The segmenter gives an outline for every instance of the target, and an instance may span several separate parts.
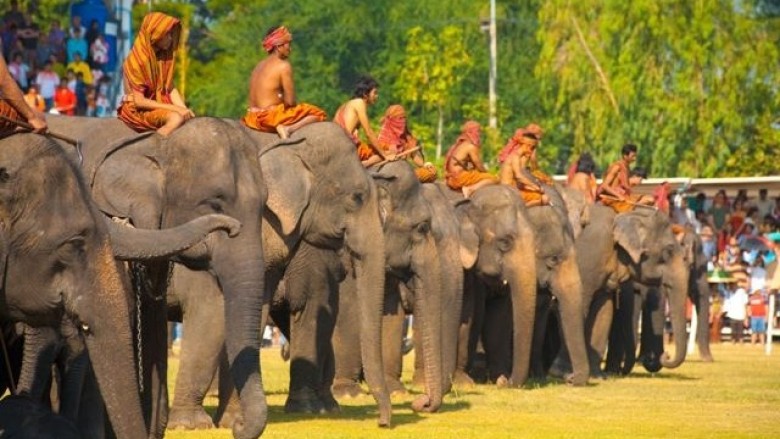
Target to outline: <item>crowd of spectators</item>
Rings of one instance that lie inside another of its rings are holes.
[[[758,192],[758,198],[750,199],[744,190],[738,192],[733,199],[729,199],[725,191],[721,189],[712,199],[701,193],[690,196],[679,194],[673,196],[671,214],[674,223],[691,225],[701,237],[703,252],[708,261],[709,278],[714,291],[711,312],[711,332],[713,341],[719,341],[722,326],[729,326],[732,342],[742,343],[744,331],[749,328],[752,343],[763,343],[767,328],[769,289],[767,267],[778,259],[777,253],[780,248],[780,198],[770,199],[766,188]],[[780,322],[780,315],[776,315],[775,328]]]
[[[83,25],[79,16],[73,16],[65,30],[57,19],[45,24],[36,22],[31,13],[20,11],[17,1],[11,1],[9,10],[3,14],[0,34],[3,55],[7,61],[9,71],[22,90],[29,105],[41,111],[67,115],[106,116],[112,112],[109,94],[111,80],[106,69],[109,58],[109,47],[97,21],[93,19],[88,28]]]

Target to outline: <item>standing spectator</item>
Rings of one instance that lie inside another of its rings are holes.
[[[772,216],[775,222],[775,223],[780,224],[780,197],[775,198],[775,203],[774,207],[771,212],[771,216]]]
[[[75,93],[76,91],[76,75],[74,71],[70,69],[69,69],[66,74],[68,88]]]
[[[732,343],[742,343],[742,339],[744,335],[744,328],[748,322],[747,311],[748,297],[745,289],[747,286],[747,279],[739,279],[737,282],[737,287],[726,301],[725,307],[726,315],[729,319],[732,337]]]
[[[714,234],[711,226],[707,224],[703,224],[700,235],[702,242],[702,251],[708,261],[711,260],[714,255],[717,255],[717,247]]]
[[[43,32],[39,32],[39,38],[36,53],[36,66],[38,67],[42,66],[50,57],[54,53],[51,45],[49,42],[48,36]]]
[[[37,66],[36,64],[37,58],[36,53],[40,34],[38,25],[33,22],[29,14],[24,14],[24,20],[22,25],[18,29],[17,34],[18,38],[21,43],[24,50],[25,60],[34,70]]]
[[[766,327],[767,309],[767,297],[763,290],[756,288],[750,296],[748,303],[748,314],[750,319],[751,337],[751,344],[759,343],[760,344],[764,344],[765,340],[767,325]]]
[[[77,52],[72,55],[74,56],[73,61],[68,64],[67,67],[68,70],[73,70],[77,76],[80,72],[83,76],[83,80],[87,85],[91,85],[93,81],[91,70],[89,66],[83,59],[81,52]]]
[[[87,42],[90,46],[101,32],[100,27],[98,20],[94,19],[90,23],[89,27],[85,34],[85,38]]]
[[[87,86],[86,89],[86,110],[85,115],[89,117],[96,117],[97,101],[96,103],[97,95],[96,88],[93,86]]]
[[[52,71],[53,71],[60,77],[64,77],[66,74],[66,69],[65,65],[61,62],[59,60],[56,56],[53,55],[50,57],[50,61],[52,66]]]
[[[76,77],[75,91],[77,102],[77,115],[81,116],[86,115],[87,105],[87,91],[86,89],[88,86],[83,79],[83,75],[82,72],[77,72]]]
[[[43,112],[46,110],[46,106],[45,102],[43,98],[38,92],[38,87],[35,83],[31,83],[29,87],[27,92],[24,96],[26,103],[32,108],[41,112]]]
[[[768,193],[767,189],[759,189],[759,197],[755,204],[758,210],[758,214],[759,218],[763,218],[771,212],[774,206],[774,202],[767,197]]]
[[[19,9],[18,0],[11,0],[10,5],[11,9],[3,15],[3,19],[4,23],[8,24],[13,23],[18,27],[22,26],[24,22],[24,15]]]
[[[98,34],[97,38],[90,44],[90,54],[92,62],[92,68],[96,70],[100,70],[101,72],[105,72],[105,66],[108,62],[109,58],[109,49],[108,44],[105,40],[103,34]]]
[[[75,115],[76,107],[77,103],[75,94],[68,87],[67,79],[63,78],[60,83],[60,85],[55,92],[54,103],[55,101],[54,108],[61,114],[71,116]]]
[[[39,92],[45,101],[47,111],[53,107],[55,93],[57,86],[60,82],[60,78],[58,74],[53,71],[51,62],[47,62],[38,74],[36,78],[36,82],[39,88]]]
[[[77,33],[83,38],[86,34],[86,28],[82,25],[81,21],[81,17],[77,15],[74,15],[71,20],[71,24],[69,30],[69,37],[72,38],[76,37]]]
[[[74,31],[74,36],[69,39],[66,44],[66,48],[67,60],[68,63],[72,62],[75,58],[75,54],[78,53],[83,57],[88,53],[88,46],[86,41],[79,30]]]
[[[8,64],[8,68],[9,72],[19,85],[23,91],[27,90],[28,86],[28,79],[30,72],[30,67],[25,63],[23,59],[22,54],[17,52],[13,56],[11,63]]]
[[[730,211],[726,197],[725,191],[719,190],[713,199],[713,203],[708,212],[710,219],[710,223],[715,227],[716,231],[721,231],[729,219],[729,211]]]
[[[728,221],[732,229],[735,233],[739,233],[740,230],[743,223],[748,216],[747,211],[745,207],[745,202],[744,198],[738,196],[734,201],[730,215]]]
[[[56,21],[52,21],[48,35],[48,41],[51,48],[53,54],[57,55],[58,59],[63,60],[65,55],[65,39],[66,35],[65,31],[61,27],[59,21],[54,20]]]

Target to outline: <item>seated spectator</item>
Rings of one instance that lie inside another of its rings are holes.
[[[52,64],[51,61],[45,63],[43,69],[38,73],[35,81],[39,88],[39,92],[45,101],[47,110],[51,109],[53,106],[56,89],[60,81],[60,76],[52,70]]]
[[[102,71],[104,72],[105,66],[108,62],[109,58],[109,48],[107,43],[103,34],[99,34],[90,46],[90,51],[91,65],[93,69]]]
[[[95,117],[110,117],[110,102],[106,95],[98,90],[96,94],[95,105]]]
[[[55,92],[54,103],[54,108],[59,114],[71,116],[75,115],[77,103],[76,96],[68,87],[68,83],[66,78],[62,78],[60,85]]]
[[[21,53],[17,52],[13,55],[12,60],[8,65],[8,71],[24,92],[28,87],[28,77],[30,74],[30,68],[24,61]]]
[[[76,76],[75,72],[71,69],[68,69],[66,74],[65,77],[67,78],[68,84],[68,88],[75,93],[76,91]]]
[[[100,25],[97,19],[93,19],[90,23],[89,27],[84,35],[88,45],[91,46],[93,42],[97,39],[97,37],[101,32]]]
[[[82,37],[86,36],[86,28],[82,25],[81,21],[81,17],[78,15],[74,15],[71,20],[71,24],[69,28],[69,38],[73,38],[78,34]]]
[[[91,85],[93,81],[91,70],[88,64],[83,60],[81,52],[76,52],[72,55],[74,56],[73,61],[68,64],[67,67],[68,70],[73,70],[77,76],[80,72],[83,76],[83,80],[87,85]]]
[[[24,99],[30,107],[36,110],[43,112],[46,110],[46,104],[42,96],[38,92],[38,87],[35,83],[31,83],[29,87],[26,94],[24,95]]]
[[[39,26],[33,22],[29,14],[24,14],[24,21],[17,31],[17,36],[23,47],[25,60],[33,69],[37,67],[36,64],[37,58],[36,54],[39,37]]]
[[[83,57],[83,55],[88,53],[88,46],[86,41],[80,31],[76,30],[75,29],[73,37],[67,40],[66,47],[67,63],[72,62],[75,58],[75,54],[78,53]]]
[[[53,54],[57,56],[60,60],[64,59],[65,55],[65,39],[66,35],[65,31],[61,27],[60,22],[55,20],[51,22],[50,29],[47,38]]]

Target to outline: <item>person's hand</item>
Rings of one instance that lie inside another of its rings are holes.
[[[387,153],[384,158],[384,160],[389,161],[394,161],[398,160],[399,157],[394,153]]]
[[[424,167],[430,169],[434,169],[434,165],[430,162],[425,162],[423,166]]]
[[[195,117],[194,113],[188,108],[184,107],[177,107],[176,110],[183,118],[186,121],[191,119]]]
[[[43,117],[39,115],[37,115],[28,120],[28,122],[33,128],[33,132],[40,134],[45,133],[48,129],[47,123]]]

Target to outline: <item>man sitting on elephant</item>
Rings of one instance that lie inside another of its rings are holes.
[[[545,193],[540,180],[531,172],[530,165],[538,140],[535,134],[519,128],[510,139],[503,151],[511,151],[508,156],[504,157],[500,172],[500,183],[518,188],[521,197],[527,207],[550,205],[550,199]]]
[[[155,130],[163,136],[167,136],[187,121],[194,117],[194,113],[186,106],[181,95],[173,84],[175,58],[181,32],[180,20],[159,12],[153,12],[145,16],[138,34],[130,53],[123,66],[125,95],[117,112],[119,118],[131,128],[139,132]]]
[[[596,164],[589,152],[583,152],[577,161],[572,164],[569,170],[567,180],[567,186],[580,192],[588,203],[592,204],[595,202],[596,192],[598,186],[595,175],[596,169]]]
[[[630,164],[636,160],[637,154],[637,147],[633,144],[625,144],[622,148],[622,159],[610,165],[596,195],[602,204],[613,208],[617,213],[621,213],[631,211],[638,205],[643,205],[652,206],[655,201],[654,197],[647,195],[635,194],[631,194],[631,188],[641,183],[642,179],[646,178],[646,172],[642,169],[635,169],[632,173],[630,170]]]
[[[46,131],[47,125],[43,115],[38,113],[29,106],[25,100],[21,90],[9,71],[4,58],[0,54],[0,98],[0,115],[13,120],[27,121],[33,127],[35,132],[41,133]],[[0,137],[4,137],[9,134],[13,133],[18,126],[3,119],[0,123]]]
[[[498,179],[487,171],[480,157],[481,138],[480,134],[481,126],[477,121],[469,120],[463,125],[461,134],[450,148],[445,159],[446,185],[453,190],[461,190],[467,199],[473,192],[482,187],[498,183]]]
[[[351,99],[338,108],[333,121],[344,129],[354,142],[357,149],[357,154],[364,167],[369,167],[389,158],[379,145],[379,141],[370,125],[367,114],[367,107],[376,103],[378,96],[378,84],[376,80],[370,77],[363,77],[357,83]],[[357,133],[359,125],[368,139],[368,143],[362,142]]]
[[[324,121],[327,116],[323,110],[313,105],[305,103],[297,103],[294,87],[292,66],[288,60],[291,52],[292,35],[284,25],[269,29],[263,41],[263,48],[270,55],[256,65],[252,73],[250,81],[250,107],[242,120],[245,125],[253,129],[264,132],[277,132],[281,138],[285,139],[295,131],[306,125],[316,122]]]
[[[404,108],[400,105],[392,105],[387,108],[384,118],[382,119],[378,139],[380,145],[384,151],[397,154],[405,154],[411,160],[415,167],[415,174],[421,183],[435,182],[438,173],[432,163],[424,161],[424,157],[422,152],[418,147],[418,141],[411,133],[408,128],[406,116]]]

